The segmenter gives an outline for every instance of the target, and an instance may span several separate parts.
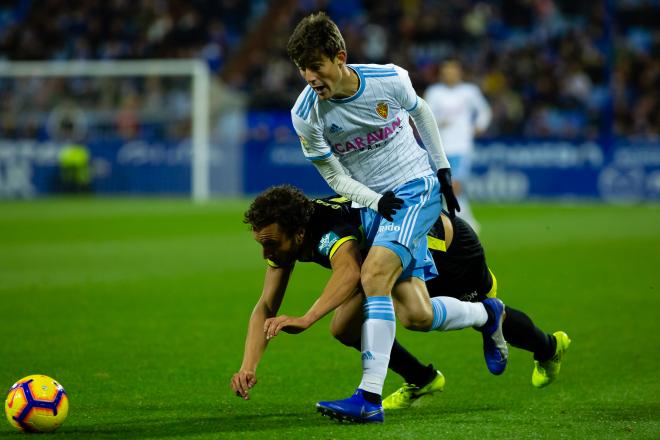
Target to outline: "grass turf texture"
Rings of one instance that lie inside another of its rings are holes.
[[[658,438],[660,434],[659,337],[657,319],[660,284],[660,210],[658,206],[542,205],[477,206],[489,262],[498,277],[500,297],[509,305],[527,311],[544,331],[566,330],[573,340],[558,381],[541,391],[531,386],[532,355],[512,348],[508,369],[501,378],[489,375],[482,358],[480,336],[476,331],[423,334],[397,329],[399,339],[425,362],[433,362],[447,377],[446,391],[411,410],[387,413],[384,426],[341,425],[314,412],[315,401],[348,397],[360,380],[359,354],[334,341],[328,331],[328,317],[301,335],[281,335],[271,342],[258,371],[259,381],[247,403],[231,394],[228,380],[240,366],[247,320],[261,289],[264,267],[259,248],[241,221],[247,201],[222,201],[199,207],[182,200],[114,200],[92,199],[0,203],[0,387],[8,388],[20,377],[41,372],[59,380],[69,393],[71,409],[67,423],[53,436],[71,438],[374,438]],[[330,272],[309,264],[298,264],[281,312],[301,315],[320,292]],[[402,379],[390,372],[384,389],[387,394],[398,387]],[[1,422],[0,438],[18,438],[7,423]]]

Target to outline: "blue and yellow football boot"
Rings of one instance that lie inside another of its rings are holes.
[[[571,343],[571,340],[565,332],[561,331],[553,333],[557,343],[554,356],[548,360],[541,362],[536,360],[532,376],[532,382],[533,386],[540,388],[544,387],[553,382],[559,373],[562,359]]]
[[[436,371],[436,375],[433,380],[423,387],[419,387],[413,384],[404,383],[403,386],[396,391],[385,398],[382,403],[383,409],[388,410],[404,409],[408,408],[416,401],[420,398],[427,395],[431,395],[436,392],[441,392],[444,390],[445,382],[445,378],[440,371]]]
[[[384,421],[384,413],[382,405],[369,402],[364,398],[363,390],[358,388],[352,396],[346,399],[333,401],[321,401],[316,404],[317,411],[323,415],[341,421],[347,421],[355,423],[379,423]]]

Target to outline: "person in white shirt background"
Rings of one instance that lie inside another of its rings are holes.
[[[451,165],[454,191],[458,199],[461,210],[460,216],[465,220],[478,232],[480,228],[472,212],[465,189],[469,181],[474,150],[474,137],[484,133],[491,120],[492,113],[489,105],[477,85],[463,81],[463,70],[460,61],[454,58],[448,58],[441,65],[439,78],[441,82],[431,85],[425,92],[424,99],[428,104],[437,122],[446,154]]]

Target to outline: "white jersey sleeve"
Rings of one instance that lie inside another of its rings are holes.
[[[401,84],[401,88],[395,91],[395,97],[402,108],[409,112],[413,111],[417,107],[418,97],[416,92],[413,87],[407,71],[399,66],[392,65],[400,78]]]
[[[491,108],[483,95],[479,89],[476,85],[471,85],[471,89],[473,97],[472,102],[473,100],[474,109],[476,113],[476,117],[474,122],[476,130],[482,131],[486,130],[486,129],[490,123],[492,116]]]
[[[332,155],[327,158],[322,160],[317,160],[313,162],[319,172],[331,188],[337,193],[362,206],[368,207],[378,212],[378,203],[382,196],[349,176],[336,157]]]
[[[417,94],[413,87],[407,71],[399,66],[392,65],[400,78],[402,87],[395,92],[395,97],[399,103],[410,115],[415,123],[421,138],[435,168],[437,169],[448,168],[449,166],[438,129],[437,124],[428,106]]]
[[[424,99],[418,97],[417,106],[410,113],[423,143],[431,159],[431,161],[436,171],[442,169],[450,167],[443,145],[441,136],[439,132],[437,123],[430,108]]]
[[[323,128],[319,121],[311,117],[312,106],[316,98],[316,93],[308,86],[300,96],[298,101],[291,112],[292,124],[299,138],[304,155],[307,159],[312,161],[325,159],[331,155],[332,151],[329,144],[325,140],[323,134]]]

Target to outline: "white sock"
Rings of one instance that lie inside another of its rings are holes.
[[[381,395],[388,367],[391,350],[394,342],[396,325],[393,304],[390,296],[368,296],[364,303],[364,312],[365,320],[362,326],[362,338],[361,342],[363,375],[359,388],[376,394]]]
[[[432,297],[431,301],[433,308],[434,316],[432,326],[430,330],[435,330],[444,331],[461,329],[469,327],[481,327],[487,323],[488,315],[485,308],[481,302],[473,303],[462,301],[452,297]]]

